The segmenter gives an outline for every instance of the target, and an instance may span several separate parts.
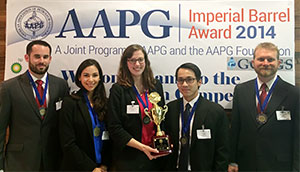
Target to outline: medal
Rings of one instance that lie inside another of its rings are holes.
[[[94,130],[94,136],[97,137],[99,136],[101,131],[99,127],[95,127]]]
[[[185,136],[182,136],[180,139],[181,144],[184,146],[187,144],[188,140],[189,139]]]
[[[40,107],[39,110],[40,115],[43,116],[45,115],[46,111],[47,110],[43,107]]]
[[[262,113],[261,113],[259,114],[258,114],[256,119],[258,123],[263,124],[267,122],[267,118],[266,114]]]
[[[150,117],[146,115],[143,119],[143,123],[145,124],[149,124],[150,122]]]

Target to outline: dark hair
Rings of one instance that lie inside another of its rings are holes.
[[[255,49],[253,55],[253,59],[255,59],[255,54],[258,49],[264,49],[272,51],[274,51],[278,54],[277,55],[276,57],[278,61],[279,59],[279,52],[278,48],[275,44],[268,42],[265,42],[258,44]]]
[[[50,52],[50,56],[51,55],[52,49],[50,45],[50,44],[47,43],[47,42],[40,40],[36,40],[32,41],[27,45],[26,50],[26,54],[29,55],[30,55],[30,54],[32,51],[32,47],[35,45],[41,45],[49,48]]]
[[[127,64],[127,60],[132,57],[134,52],[140,50],[141,50],[144,55],[145,61],[145,68],[142,74],[142,79],[143,85],[145,88],[146,89],[154,88],[155,81],[152,70],[150,66],[150,62],[148,58],[148,56],[146,52],[143,48],[143,47],[137,44],[132,44],[126,48],[121,57],[120,64],[117,76],[117,83],[119,83],[121,85],[129,87],[132,87],[134,83],[133,78],[128,68]]]
[[[181,68],[189,69],[193,71],[196,77],[196,78],[198,82],[201,78],[201,72],[199,68],[195,64],[191,63],[185,63],[181,65],[176,69],[175,77],[176,75],[176,79],[179,79],[177,78],[178,76],[178,70]]]
[[[93,107],[98,115],[98,117],[101,121],[104,119],[104,115],[107,111],[107,100],[106,93],[103,81],[103,73],[101,68],[99,64],[96,60],[92,59],[86,59],[80,64],[76,72],[75,79],[75,84],[80,88],[86,91],[86,90],[79,80],[83,70],[88,67],[90,66],[94,66],[98,69],[100,80],[98,84],[93,92],[92,99],[92,101],[94,105]]]

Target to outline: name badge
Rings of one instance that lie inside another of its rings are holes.
[[[290,111],[284,111],[280,110],[282,111],[276,111],[276,114],[277,120],[291,120],[291,116]]]
[[[211,139],[211,133],[210,129],[198,129],[197,132],[197,138],[200,139]]]
[[[109,140],[109,135],[108,131],[103,131],[102,138],[102,140]]]
[[[139,114],[139,105],[127,105],[127,114]]]
[[[56,102],[56,110],[60,110],[62,106],[62,100],[58,100],[60,101]]]

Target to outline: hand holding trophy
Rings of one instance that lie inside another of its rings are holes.
[[[152,92],[149,96],[149,100],[153,105],[149,112],[148,108],[145,108],[145,113],[150,119],[152,121],[156,124],[157,128],[156,136],[153,137],[153,147],[157,149],[160,152],[155,155],[157,155],[168,154],[172,152],[171,149],[170,145],[169,136],[164,134],[160,127],[161,122],[165,119],[165,114],[167,113],[168,109],[167,105],[164,105],[164,108],[160,107],[157,103],[161,101],[161,99],[160,95],[156,92]]]

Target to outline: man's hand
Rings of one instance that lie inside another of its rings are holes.
[[[234,163],[232,163],[228,165],[228,172],[238,172],[238,164]]]

